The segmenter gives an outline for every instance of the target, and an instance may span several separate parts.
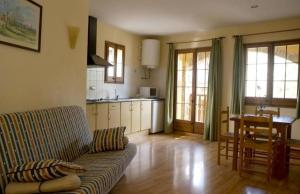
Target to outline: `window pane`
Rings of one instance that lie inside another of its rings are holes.
[[[206,54],[206,69],[209,69],[210,57],[210,53],[212,52],[205,52]]]
[[[206,74],[205,72],[207,71],[203,70],[197,70],[197,87],[204,87],[206,86],[205,82],[206,84]]]
[[[247,68],[246,72],[247,72],[246,80],[256,80],[256,65],[247,65],[246,68]]]
[[[191,119],[191,105],[187,104],[177,104],[176,109],[177,107],[176,112],[176,119],[181,120],[185,120],[190,121]]]
[[[294,63],[298,63],[299,57],[299,44],[295,44],[297,45],[288,45],[287,48],[287,61],[288,63],[292,62]]]
[[[190,103],[192,99],[192,88],[190,87],[178,87],[177,90],[177,103]]]
[[[107,73],[108,77],[113,77],[114,75],[114,67],[108,67]]]
[[[265,81],[267,80],[267,76],[268,72],[267,64],[263,64],[265,65],[257,65],[257,80]]]
[[[286,80],[298,80],[298,64],[294,63],[287,63],[286,66]]]
[[[123,51],[120,49],[118,49],[117,52],[117,75],[115,76],[119,77],[123,77]]]
[[[285,94],[285,98],[293,98],[293,99],[297,98],[297,81],[287,81],[286,83]]]
[[[268,47],[259,47],[258,50],[257,59],[257,63],[260,64],[267,64],[268,62]]]
[[[184,54],[179,54],[178,57],[178,70],[192,70],[193,68],[193,53],[186,53]]]
[[[286,62],[285,58],[286,60],[286,46],[275,46],[274,58],[274,62],[277,63],[284,63]]]
[[[274,81],[273,84],[273,98],[284,98],[284,81]]]
[[[256,64],[257,62],[257,48],[248,48],[247,51],[247,64]]]
[[[205,64],[206,61],[204,60],[206,59],[205,56],[205,52],[198,52],[197,61],[197,69],[205,69],[206,62]]]
[[[196,116],[195,118],[196,122],[200,122],[203,123],[204,121],[205,112],[206,104],[206,97],[204,96],[197,96],[196,112]]]
[[[255,97],[255,93],[256,89],[255,90],[256,86],[255,81],[246,81],[246,96],[249,97]]]
[[[281,80],[285,80],[285,64],[274,64],[274,71],[273,80],[277,80],[277,81]]]
[[[114,64],[115,63],[114,58],[114,48],[110,47],[109,46],[108,60],[109,63]]]
[[[266,97],[267,93],[267,81],[257,81],[256,84],[256,97]]]
[[[192,72],[193,74],[192,70],[186,71],[178,70],[177,73],[177,86],[192,86],[192,79],[193,77]]]

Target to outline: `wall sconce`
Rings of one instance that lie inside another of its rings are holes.
[[[80,30],[80,28],[75,26],[68,26],[69,43],[71,49],[74,49],[75,48],[77,43],[78,37]]]

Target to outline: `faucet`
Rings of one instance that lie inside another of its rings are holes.
[[[114,91],[115,95],[115,100],[118,100],[119,96],[117,94],[117,89],[115,87]]]

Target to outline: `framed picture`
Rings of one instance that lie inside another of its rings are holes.
[[[36,3],[31,0],[0,0],[0,43],[16,47],[30,50],[40,52],[41,46],[41,37],[42,15],[42,6]]]

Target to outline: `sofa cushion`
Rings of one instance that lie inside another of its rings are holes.
[[[33,111],[0,115],[0,193],[4,193],[5,187],[9,180],[7,176],[8,170],[15,166],[23,164],[30,161],[36,161],[46,159],[57,159],[67,161],[72,161],[88,151],[92,140],[86,117],[82,108],[77,106],[71,106],[67,107],[62,107]]]
[[[80,188],[81,182],[80,178],[76,175],[75,174],[71,175],[65,176],[64,177],[51,180],[43,182],[39,182],[23,183],[15,182],[9,183],[6,187],[6,194],[14,194],[35,193],[52,193],[57,192],[74,190]]]
[[[31,161],[26,163],[22,165],[17,166],[10,170],[7,174],[11,181],[16,182],[41,182],[50,180],[62,177],[67,175],[74,174],[78,174],[86,171],[85,170],[82,166],[73,163],[67,162],[65,162],[61,160],[57,160],[51,159],[53,160],[49,160]]]
[[[90,152],[92,153],[96,153],[105,151],[122,150],[125,148],[124,141],[124,134],[126,127],[115,127],[117,128],[102,129],[94,131],[94,134],[92,146]]]
[[[120,151],[102,152],[94,154],[86,154],[75,160],[74,162],[84,167],[87,171],[83,173],[80,177],[82,182],[80,189],[72,191],[66,192],[64,193],[73,194],[105,194],[109,192],[112,188],[119,180],[123,174],[126,168],[135,155],[136,153],[136,145],[129,143],[124,150]]]

